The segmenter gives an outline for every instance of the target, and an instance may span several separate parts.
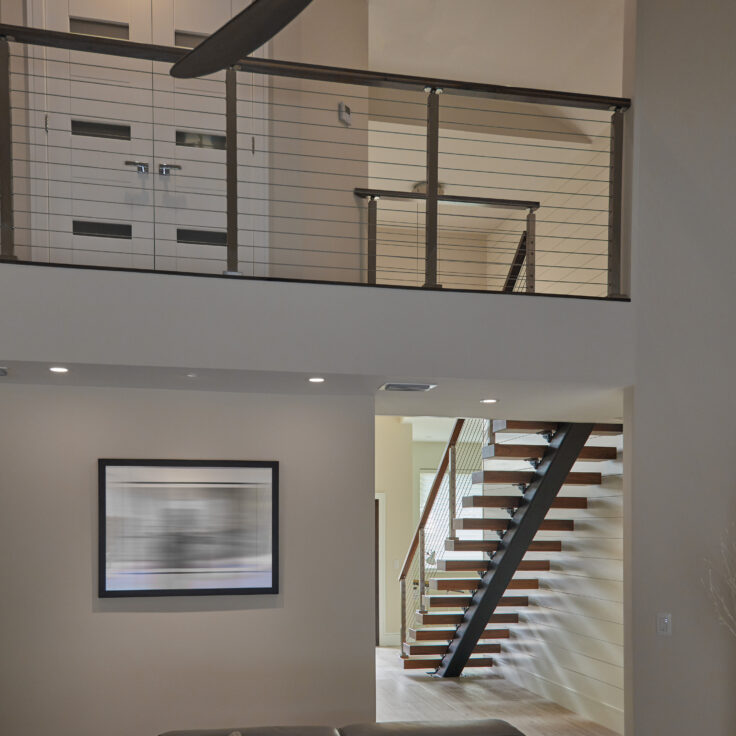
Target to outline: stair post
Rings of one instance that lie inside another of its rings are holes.
[[[425,531],[423,526],[419,531],[419,613],[426,613],[424,606],[425,584]]]
[[[526,292],[531,294],[536,293],[536,218],[534,209],[531,209],[527,215],[526,228],[526,257],[525,261],[526,267]]]
[[[449,521],[448,540],[454,540],[458,538],[455,533],[453,524],[456,512],[456,446],[452,445],[449,450],[448,496],[449,500]]]
[[[404,644],[407,638],[406,633],[407,633],[406,616],[406,581],[403,576],[400,580],[400,597],[401,613],[400,634],[401,654],[401,658],[406,658],[406,655],[404,651]]]

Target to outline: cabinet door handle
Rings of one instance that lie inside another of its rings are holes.
[[[159,174],[165,176],[169,176],[174,169],[180,170],[183,168],[179,165],[175,164],[163,163],[159,163]]]
[[[125,161],[125,165],[130,166],[135,166],[138,173],[142,173],[144,174],[149,172],[149,162],[135,161],[129,160]]]

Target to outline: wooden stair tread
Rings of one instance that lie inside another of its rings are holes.
[[[518,434],[525,433],[531,434],[545,432],[555,432],[558,426],[558,422],[529,421],[521,420],[493,420],[493,429],[494,433],[514,433]],[[594,425],[591,435],[598,436],[619,435],[623,433],[623,425],[615,423],[599,423]]]
[[[509,582],[506,590],[539,590],[539,580],[531,578],[515,578]],[[437,590],[459,590],[459,588],[452,588],[448,586],[451,584],[457,585],[460,579],[452,578],[435,578],[430,585],[430,589],[434,588]],[[475,579],[475,588],[478,588],[479,577]],[[466,584],[470,580],[463,577],[462,582]],[[466,565],[461,571],[466,571],[470,565]],[[479,568],[482,572],[486,572],[487,566],[483,568]]]
[[[437,569],[445,572],[468,571],[478,571],[485,572],[489,567],[489,560],[439,560],[437,563]],[[549,571],[551,562],[543,560],[523,560],[516,569],[522,571]]]
[[[490,553],[497,551],[500,542],[487,540],[471,540],[447,539],[445,542],[445,550],[450,551],[463,552],[478,551]],[[557,552],[562,551],[562,542],[549,540],[536,540],[531,542],[528,552]]]
[[[409,629],[409,636],[418,641],[450,641],[455,637],[456,627],[448,628]],[[483,632],[480,638],[485,639],[505,639],[510,637],[509,629],[486,628]]]
[[[428,587],[431,590],[475,590],[478,586],[481,580],[480,575],[472,578],[434,578],[429,582]],[[512,579],[505,590],[534,590],[539,589],[538,580],[529,581],[522,579]],[[518,605],[516,601],[518,597],[512,597],[510,602],[507,596],[503,596],[499,606]]]
[[[441,643],[437,644],[433,643],[428,644],[424,643],[406,642],[403,646],[403,650],[404,654],[410,656],[415,655],[444,655],[447,650],[447,644]],[[474,654],[492,654],[501,652],[501,645],[498,643],[479,643],[474,650]]]
[[[442,658],[420,658],[416,659],[404,658],[402,660],[404,669],[417,669],[436,670],[442,662]],[[486,657],[470,657],[464,667],[493,667],[493,659]]]
[[[458,530],[475,530],[504,531],[509,528],[510,519],[457,518],[453,520],[453,529]],[[561,519],[545,519],[540,523],[539,530],[544,531],[574,531],[574,521]]]
[[[483,470],[472,472],[472,484],[529,485],[538,475],[533,471],[484,470]],[[597,472],[579,472],[574,471],[567,474],[564,485],[599,485],[602,481],[602,474]]]
[[[468,595],[423,595],[422,600],[426,608],[465,608],[468,604]],[[529,597],[524,595],[504,595],[499,602],[499,607],[509,608],[523,608],[529,605]]]
[[[463,613],[425,613],[417,612],[417,621],[423,625],[459,625],[463,619]],[[493,624],[518,624],[518,614],[492,614],[488,623]],[[468,596],[468,602],[471,596]]]
[[[442,610],[447,609],[466,609],[470,604],[472,599],[472,595],[425,595],[422,600],[424,605],[430,612],[438,609]],[[518,618],[518,613],[508,614]],[[526,607],[524,606],[517,606],[520,608]],[[518,620],[513,622],[518,624]],[[497,614],[501,616],[506,614]]]
[[[536,444],[522,444],[496,443],[489,445],[485,445],[482,449],[482,459],[540,460],[548,445]],[[577,460],[587,462],[613,460],[617,457],[617,447],[589,446],[584,446]]]
[[[465,508],[514,508],[518,506],[523,497],[519,495],[473,495],[462,498],[462,506]],[[552,504],[552,508],[571,509],[587,509],[588,505],[588,501],[587,497],[576,497],[569,496],[565,497],[557,497]]]

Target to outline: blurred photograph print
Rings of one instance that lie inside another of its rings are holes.
[[[190,595],[271,594],[278,592],[278,462],[252,461],[195,461],[121,460],[101,459],[99,463],[99,597]]]

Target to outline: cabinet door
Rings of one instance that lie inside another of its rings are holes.
[[[159,269],[219,273],[226,269],[226,166],[225,71],[197,79],[176,79],[170,76],[168,64],[153,63],[154,118],[153,122],[155,173],[154,179],[156,264]],[[267,225],[263,220],[263,213],[267,213],[267,171],[265,167],[265,111],[262,102],[266,88],[264,82],[256,89],[253,75],[239,72],[237,76],[239,172],[239,259],[241,272],[262,274],[255,263],[254,247],[267,242]],[[192,46],[218,28],[243,7],[245,3],[232,0],[210,0],[206,3],[194,0],[153,0],[153,42],[166,45]]]
[[[30,47],[28,56],[33,79],[43,79],[44,88],[36,87],[29,96],[30,107],[37,111],[36,132],[32,155],[37,164],[33,175],[34,249],[46,249],[51,262],[142,268],[154,268],[154,213],[152,165],[153,149],[152,62],[96,54]],[[150,0],[33,0],[30,10],[36,25],[41,18],[46,29],[88,33],[146,42],[151,41]]]

